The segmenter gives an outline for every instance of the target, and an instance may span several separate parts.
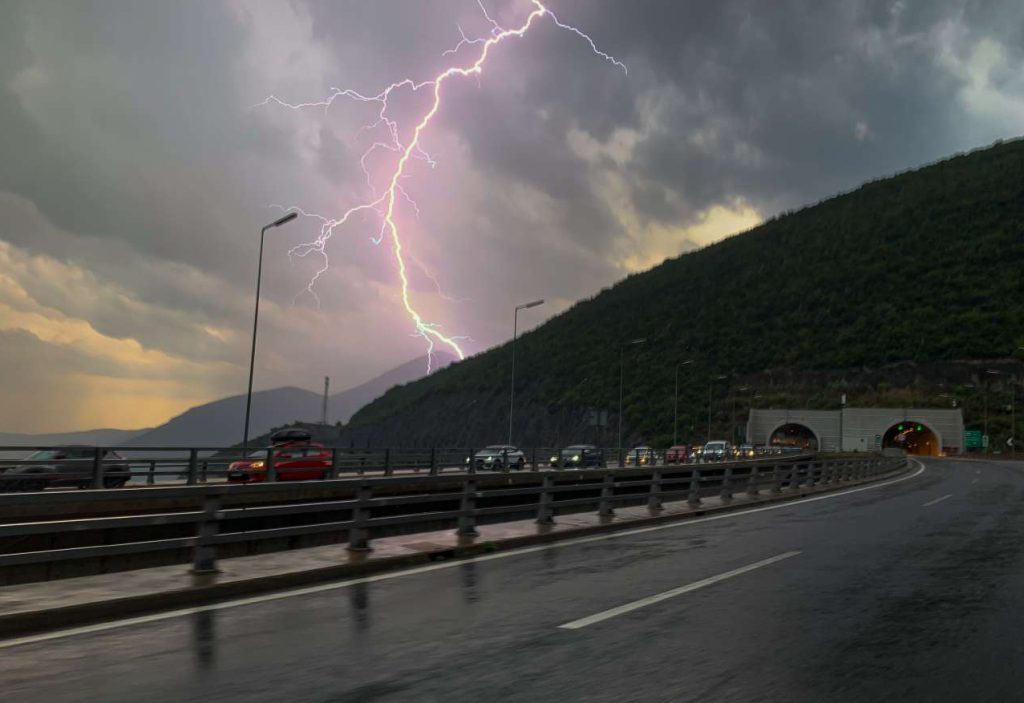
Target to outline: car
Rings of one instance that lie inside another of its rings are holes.
[[[740,444],[736,451],[736,456],[741,459],[745,459],[754,458],[757,454],[755,447],[751,444]]]
[[[245,459],[230,463],[227,473],[228,483],[255,483],[265,481],[267,476],[267,459],[269,451],[273,451],[275,472],[279,481],[321,480],[328,476],[332,462],[331,451],[319,443],[311,441],[311,435],[307,432],[292,429],[271,436],[272,448],[268,449],[259,449],[251,452]]]
[[[605,462],[602,450],[594,445],[579,444],[581,445],[571,445],[564,448],[556,454],[550,457],[550,467],[555,468],[585,468],[590,467],[599,468],[604,466]]]
[[[491,445],[473,454],[473,461],[477,470],[488,470],[501,471],[507,466],[513,469],[522,470],[525,465],[525,454],[516,447],[511,445]],[[465,463],[470,464],[469,457]]]
[[[688,463],[691,458],[691,450],[689,446],[685,445],[673,445],[666,450],[664,456],[666,464],[679,464]]]
[[[37,464],[23,464],[0,467],[0,490],[11,491],[38,491],[50,487],[61,487],[76,486],[80,488],[92,487],[96,447],[73,445],[37,450],[26,457],[25,461],[46,462]],[[131,479],[131,468],[117,451],[107,449],[103,451],[104,488],[121,488]]]
[[[656,451],[652,448],[646,445],[642,445],[629,450],[625,455],[625,466],[638,465],[636,466],[656,465],[658,461],[658,456]]]
[[[698,461],[702,459],[704,446],[702,445],[692,445],[690,453],[691,461]]]
[[[705,461],[723,461],[731,458],[731,446],[729,442],[722,440],[714,440],[706,443],[703,448],[702,453],[702,459]]]

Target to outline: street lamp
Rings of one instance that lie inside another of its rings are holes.
[[[712,416],[712,397],[713,381],[724,380],[729,377],[725,375],[720,375],[709,380],[708,409],[707,442],[711,442]]]
[[[512,445],[512,431],[515,385],[515,349],[517,334],[517,320],[519,311],[539,306],[545,302],[542,298],[528,303],[516,306],[514,313],[514,323],[512,343],[512,356],[511,379],[509,419],[508,445]]]
[[[618,422],[618,454],[619,464],[621,467],[623,460],[622,446],[623,418],[623,380],[624,352],[627,346],[639,345],[647,342],[646,338],[638,338],[620,344],[620,372]]]
[[[678,391],[679,371],[680,367],[694,363],[694,359],[690,359],[677,364],[675,368],[674,404],[673,437],[673,446],[677,445],[678,406]]]
[[[983,440],[986,440],[988,435],[987,427],[988,421],[988,404],[989,388],[988,379],[985,378],[984,388],[983,405]],[[1002,371],[991,369],[987,369],[985,373],[991,375],[1000,375]],[[984,449],[984,453],[989,453],[988,451],[989,447],[987,445]]]
[[[278,227],[297,218],[297,212],[290,212],[277,220],[261,228],[256,291],[255,309],[252,339],[246,405],[243,436],[243,456],[247,453],[249,430],[252,392],[257,333],[262,266],[262,260],[264,245],[264,236],[267,229]]]

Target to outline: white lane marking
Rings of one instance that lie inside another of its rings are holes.
[[[87,634],[192,615],[205,611],[213,611],[268,602],[344,588],[354,585],[388,580],[460,566],[469,562],[482,562],[534,553],[546,550],[669,529],[678,529],[700,524],[830,499],[887,486],[915,478],[924,472],[926,465],[915,459],[911,459],[919,468],[911,474],[883,482],[822,495],[777,503],[765,506],[647,527],[618,531],[611,533],[563,540],[547,544],[455,560],[375,575],[206,605],[54,631],[7,640],[0,640],[0,650],[22,645]]]
[[[951,493],[946,495],[942,496],[931,501],[925,503],[922,507],[929,507],[941,502],[953,496]]]
[[[681,595],[703,588],[798,555],[801,551],[790,551],[729,571],[718,574],[695,582],[644,598],[582,618],[559,625],[559,629],[576,630]]]

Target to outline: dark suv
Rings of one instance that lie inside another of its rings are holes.
[[[25,460],[37,463],[0,467],[0,491],[37,491],[56,486],[75,486],[86,488],[92,486],[95,448],[87,446],[68,446],[38,450],[29,455]],[[103,450],[104,488],[122,488],[131,477],[131,470],[123,457],[113,450]]]
[[[604,466],[604,457],[601,449],[593,445],[573,445],[563,449],[556,455],[550,457],[550,466],[554,468],[582,468],[593,467],[598,468]]]

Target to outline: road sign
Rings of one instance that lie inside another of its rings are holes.
[[[977,449],[983,447],[982,438],[982,434],[980,430],[966,430],[964,433],[964,445],[966,449]]]
[[[989,446],[989,436],[987,435],[983,435],[982,438],[982,447],[987,449]]]
[[[1007,446],[1012,447],[1014,446],[1014,437],[1009,437],[1006,442]]]

